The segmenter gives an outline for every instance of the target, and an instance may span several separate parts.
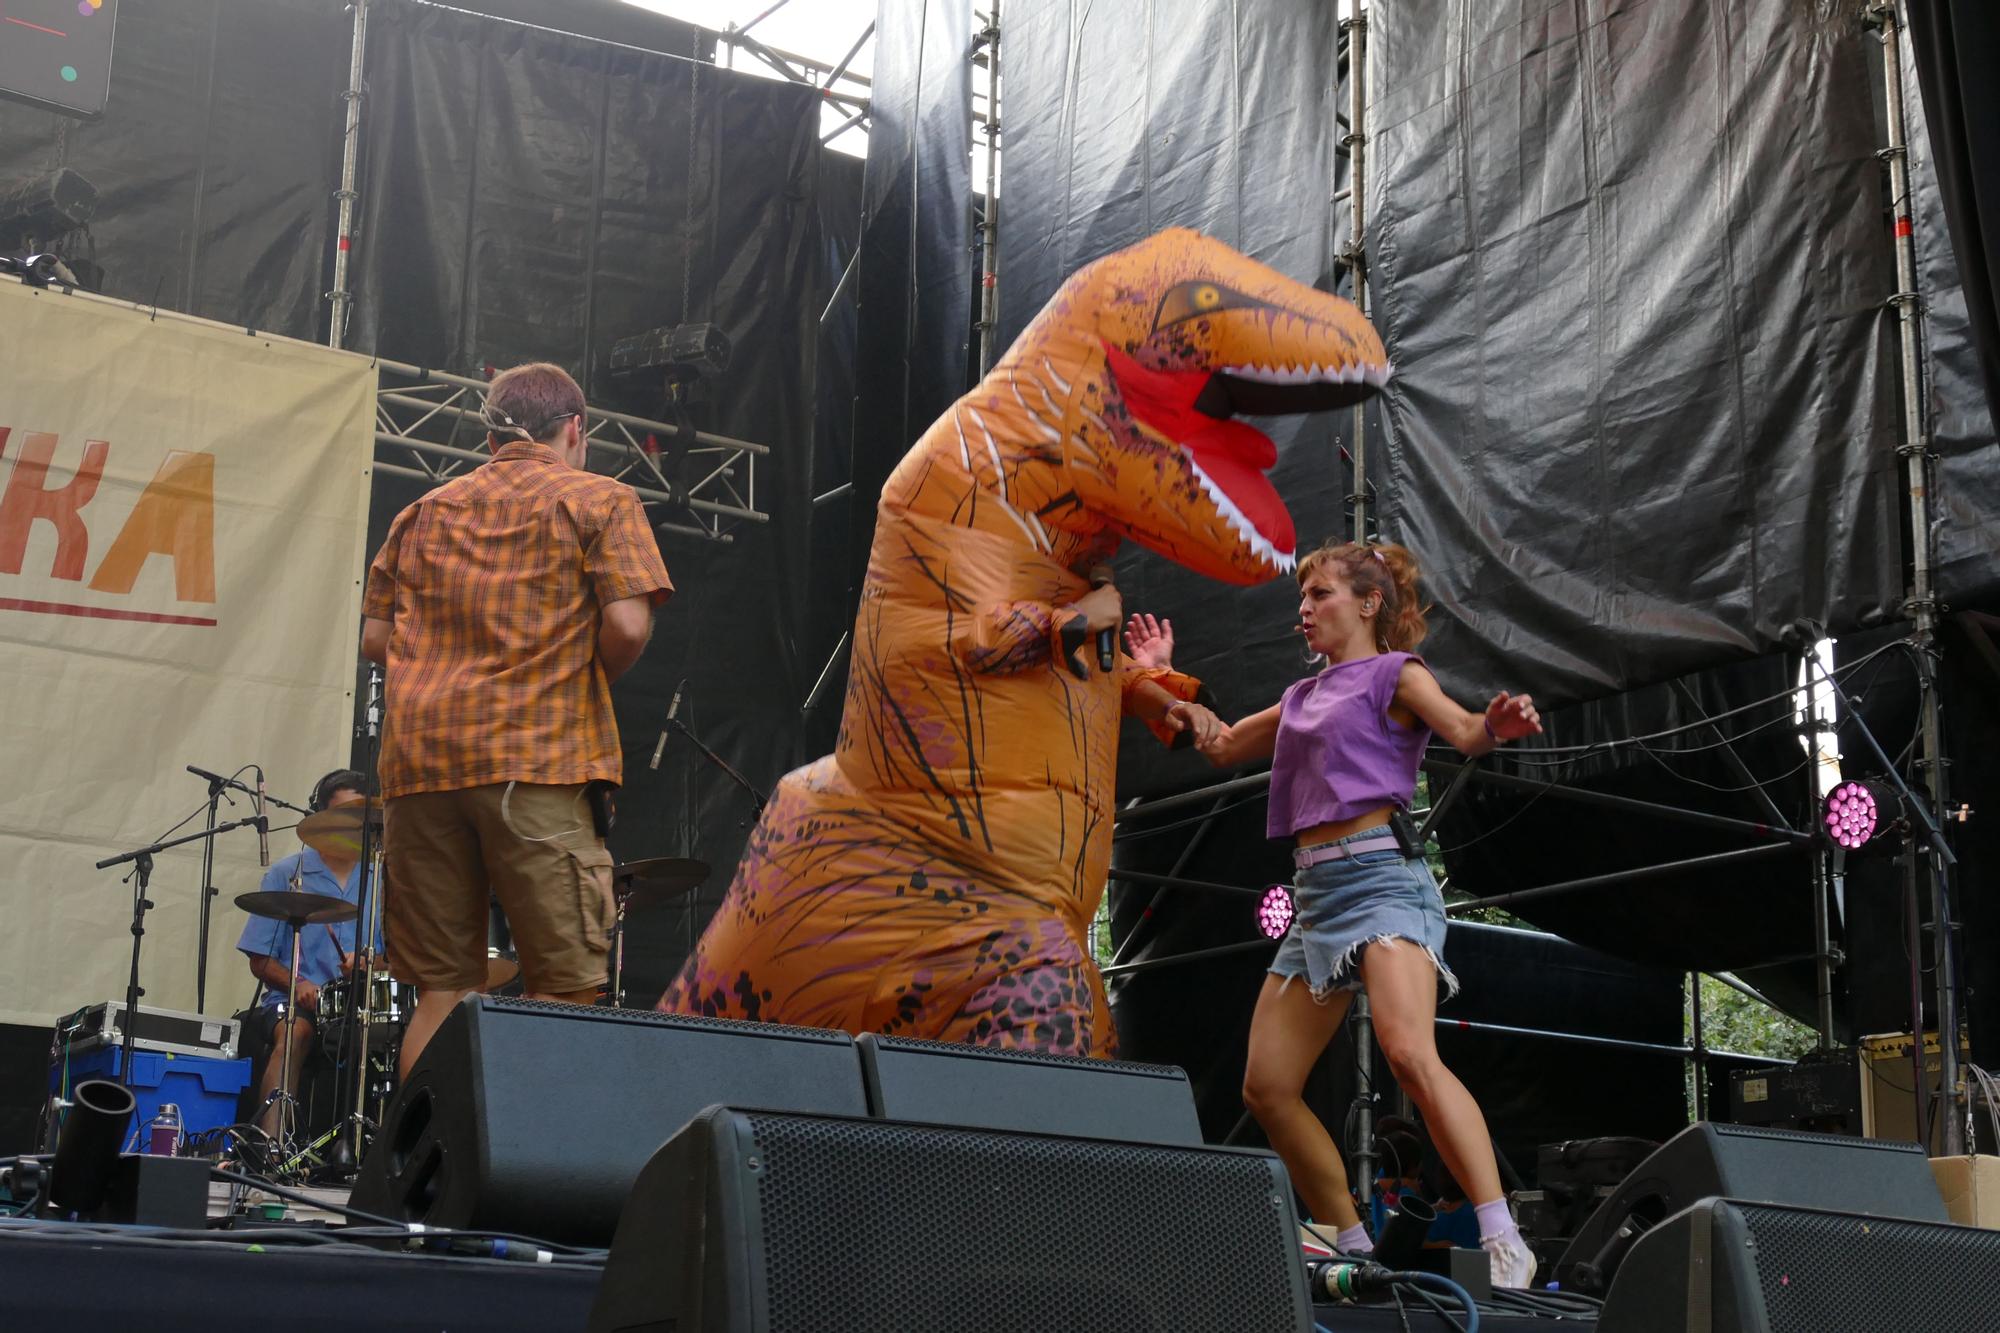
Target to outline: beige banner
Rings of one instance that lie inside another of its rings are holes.
[[[184,771],[189,763],[224,774],[261,763],[271,791],[303,804],[312,781],[348,759],[376,374],[364,357],[0,280],[0,672],[8,702],[0,776],[0,1022],[34,1023],[125,992],[132,940],[130,866],[98,871],[94,861],[158,840],[194,811],[182,833],[200,829],[207,784]],[[140,962],[145,1005],[186,1011],[196,1007],[199,844],[156,857]],[[246,919],[231,899],[260,885],[257,836],[245,829],[218,838],[206,1011],[225,1015],[248,1002],[254,985],[234,943]],[[294,834],[272,834],[272,858],[299,848]],[[221,819],[249,816],[251,804],[239,795]]]

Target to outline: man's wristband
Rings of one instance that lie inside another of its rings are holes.
[[[1482,720],[1486,736],[1496,745],[1503,744],[1502,740],[1495,731],[1489,716],[1484,716]]]

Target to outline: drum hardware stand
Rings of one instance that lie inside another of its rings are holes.
[[[376,958],[375,945],[380,936],[383,848],[373,835],[373,821],[365,817],[370,800],[364,803],[361,856],[363,908],[357,930],[357,952],[361,961],[357,1009],[359,1028],[359,1049],[352,1111],[345,1122],[353,1131],[349,1146],[352,1164],[358,1169],[373,1124],[368,1118],[369,1053]],[[369,777],[377,777],[384,677],[380,664],[368,663],[367,695],[362,730],[367,740]]]
[[[155,855],[165,850],[197,841],[211,841],[222,834],[243,828],[254,828],[260,824],[259,816],[228,822],[176,838],[161,841],[96,862],[94,867],[101,870],[129,862],[134,868],[127,877],[134,885],[133,915],[130,929],[132,945],[119,1073],[121,1081],[130,1086],[140,998],[146,993],[139,983],[142,941],[145,933],[145,913],[155,905],[147,896]]]

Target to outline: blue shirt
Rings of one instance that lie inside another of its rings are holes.
[[[265,872],[260,888],[265,891],[291,891],[294,873],[299,874],[301,891],[359,904],[362,876],[359,864],[350,871],[344,884],[337,879],[316,851],[308,848],[274,862]],[[313,924],[301,927],[299,980],[323,987],[340,976],[343,955],[355,950],[357,920],[326,924]],[[292,958],[292,931],[285,923],[274,919],[251,916],[238,941],[238,949],[248,957],[270,957],[289,969]],[[266,987],[260,1003],[267,1007],[281,1006],[286,998],[285,991]]]

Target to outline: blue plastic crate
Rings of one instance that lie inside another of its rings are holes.
[[[135,1150],[144,1142],[144,1132],[164,1103],[178,1104],[185,1135],[235,1124],[239,1096],[252,1079],[252,1062],[246,1058],[228,1060],[174,1053],[138,1050],[133,1053],[133,1078],[127,1083],[137,1103],[127,1141],[127,1150]],[[68,1056],[66,1063],[59,1057],[49,1074],[50,1092],[65,1096],[78,1083],[95,1077],[119,1081],[123,1051],[114,1046]]]

